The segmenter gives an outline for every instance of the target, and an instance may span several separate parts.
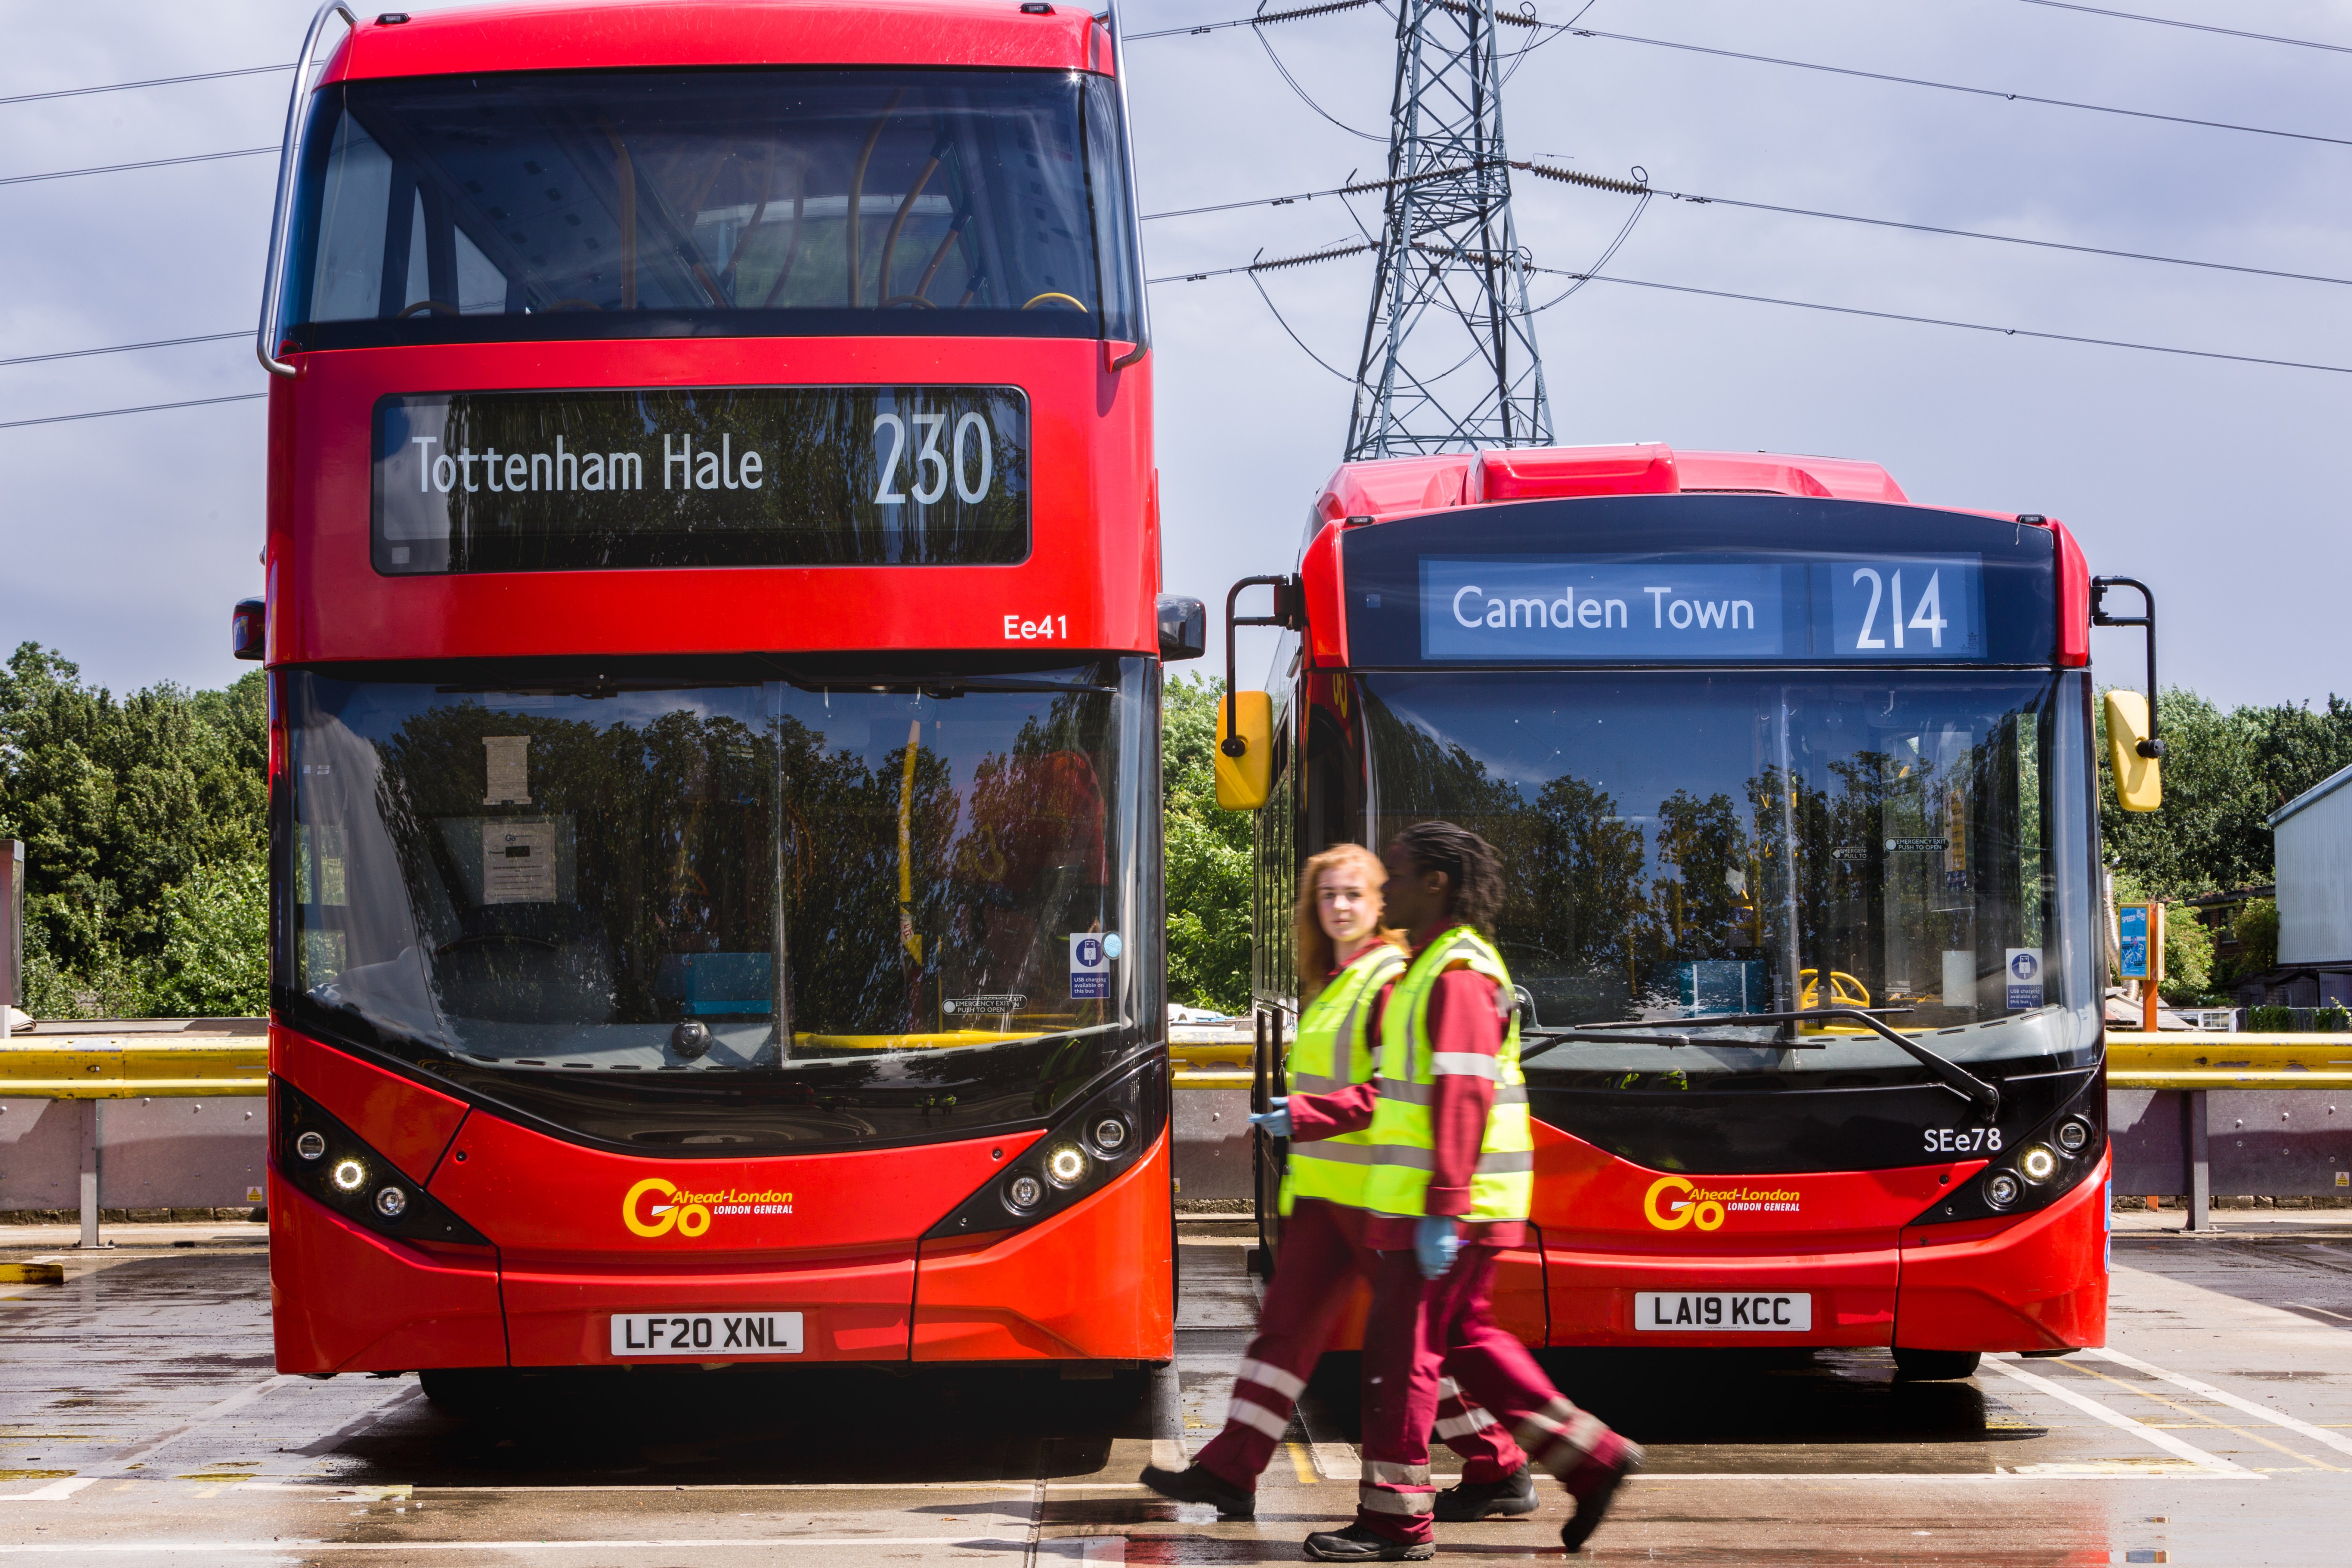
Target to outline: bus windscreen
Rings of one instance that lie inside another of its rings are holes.
[[[2078,672],[1443,672],[1360,677],[1376,838],[1433,816],[1471,825],[1503,852],[1509,897],[1495,925],[1502,952],[1532,1004],[1531,1029],[1840,1006],[1893,1009],[1888,1021],[1962,1062],[2041,1058],[2072,1066],[2098,1038],[2084,679]],[[1531,1076],[1601,1075],[1623,1085],[1669,1089],[1795,1073],[1790,1087],[1916,1077],[1922,1069],[1900,1050],[1851,1022],[1813,1050],[1781,1052],[1773,1026],[1694,1032],[1690,1047],[1577,1041],[1531,1061]]]
[[[1035,1117],[1113,1059],[1129,1035],[1155,942],[1138,928],[1139,721],[1147,661],[1130,659],[991,677],[558,674],[472,669],[422,679],[290,669],[283,678],[289,746],[279,862],[280,1014],[325,1038],[383,1051],[566,1129],[615,1143],[853,1143],[979,1130]]]
[[[1115,88],[1107,78],[1059,71],[730,69],[688,71],[548,72],[356,80],[320,89],[307,132],[281,338],[305,349],[567,338],[889,334],[1134,339],[1137,290]]]

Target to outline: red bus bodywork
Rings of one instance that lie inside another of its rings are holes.
[[[272,666],[506,657],[894,650],[1156,652],[1160,555],[1149,359],[1114,369],[1131,344],[1068,339],[888,336],[519,342],[283,353],[297,373],[270,384],[267,657]],[[483,1231],[491,1246],[421,1244],[376,1235],[314,1202],[273,1169],[268,1196],[277,1367],[300,1373],[614,1363],[604,1325],[613,1312],[790,1306],[807,1315],[800,1353],[714,1352],[716,1361],[1163,1361],[1171,1354],[1173,1237],[1167,1134],[1109,1188],[1025,1231],[925,1243],[924,1233],[1041,1134],[1037,1132],[796,1157],[676,1162],[605,1152],[518,1126],[405,1073],[272,1022],[271,1077],[320,1104],[406,1176]],[[1014,384],[1029,395],[1034,472],[1028,559],[1005,566],[686,568],[383,576],[370,566],[370,416],[387,395],[465,390],[771,386],[947,382]],[[1110,36],[1084,8],[1028,16],[1014,0],[854,3],[523,5],[362,23],[327,62],[323,82],[488,71],[768,65],[987,67],[1112,73]],[[651,1180],[790,1193],[790,1216],[735,1215],[698,1235],[640,1236],[624,1219],[635,1188]],[[283,732],[273,735],[272,775],[286,759]]]
[[[1730,1345],[1898,1346],[1923,1351],[2037,1352],[2103,1345],[2106,1336],[2109,1163],[2104,1149],[2062,1197],[2031,1213],[1937,1224],[1915,1223],[1988,1165],[1982,1157],[1870,1170],[1685,1175],[1637,1164],[1538,1119],[1529,1241],[1502,1258],[1494,1292],[1497,1320],[1533,1346]],[[1496,502],[1589,497],[1760,494],[1913,505],[1877,464],[1804,456],[1689,451],[1646,444],[1623,447],[1525,449],[1358,462],[1339,468],[1318,498],[1299,571],[1304,671],[1342,669],[1349,664],[1341,539],[1349,531]],[[1636,1292],[1810,1293],[1811,1332],[1699,1329],[1664,1335],[1634,1328]],[[2049,531],[2056,564],[2056,668],[2087,666],[2092,589],[2082,552],[2063,523],[2033,516],[2015,521]],[[1794,1213],[1747,1208],[1704,1230],[1674,1210],[1675,1201],[1738,1192],[1793,1199]]]

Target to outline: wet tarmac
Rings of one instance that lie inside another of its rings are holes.
[[[500,1407],[460,1416],[426,1401],[415,1378],[280,1378],[270,1369],[266,1245],[252,1226],[123,1230],[107,1252],[41,1251],[39,1236],[0,1237],[0,1259],[61,1261],[63,1286],[0,1285],[0,1557],[51,1563],[530,1563],[649,1568],[967,1562],[1221,1564],[1297,1561],[1303,1534],[1346,1521],[1354,1498],[1353,1408],[1343,1367],[1313,1389],[1264,1484],[1256,1521],[1230,1524],[1143,1492],[1135,1473],[1214,1432],[1255,1305],[1242,1236],[1188,1237],[1177,1366],[1158,1376],[1086,1381],[1003,1372],[913,1373],[818,1368],[647,1371],[536,1378]],[[1627,1489],[1587,1559],[1674,1563],[2344,1563],[2352,1561],[2352,1226],[2281,1214],[2195,1238],[2147,1226],[2116,1234],[2111,1350],[2057,1359],[1992,1358],[1968,1382],[1897,1384],[1885,1352],[1559,1352],[1547,1358],[1565,1389],[1648,1447],[1652,1468]],[[1547,1482],[1543,1511],[1528,1520],[1441,1528],[1441,1562],[1556,1558],[1563,1500]]]

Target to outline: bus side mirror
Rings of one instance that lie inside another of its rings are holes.
[[[233,658],[247,660],[260,660],[266,658],[266,602],[259,599],[247,599],[238,603],[233,611],[231,631]]]
[[[2158,810],[2161,804],[2160,752],[2149,743],[2149,713],[2147,699],[2137,691],[2116,688],[2105,694],[2105,712],[2109,756],[2121,807],[2126,812],[2142,813]]]
[[[1160,595],[1156,602],[1160,657],[1164,663],[1202,658],[1206,652],[1205,606],[1202,600],[1190,596]]]
[[[1214,771],[1218,806],[1223,810],[1255,811],[1264,805],[1271,791],[1271,699],[1265,691],[1244,691],[1220,700]]]

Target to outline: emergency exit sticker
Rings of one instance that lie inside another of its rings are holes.
[[[1075,1000],[1108,998],[1110,994],[1110,965],[1120,951],[1120,939],[1113,933],[1078,932],[1070,935],[1071,974],[1070,995]]]

